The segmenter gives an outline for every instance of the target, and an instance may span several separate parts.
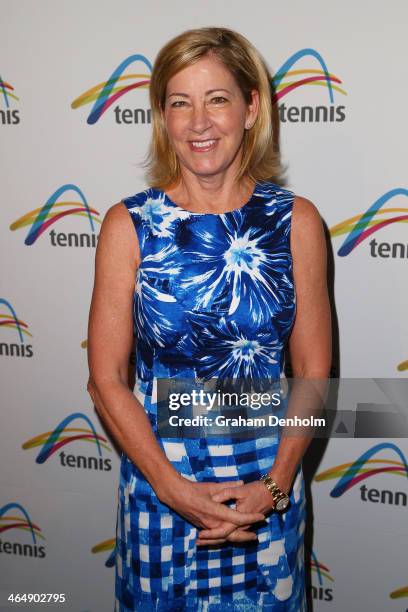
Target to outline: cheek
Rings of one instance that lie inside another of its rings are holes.
[[[182,136],[185,129],[185,121],[182,116],[178,115],[173,115],[170,113],[165,116],[164,120],[166,129],[170,139],[175,140]]]
[[[245,115],[239,111],[232,112],[221,114],[214,119],[218,124],[221,129],[232,136],[240,139],[244,130],[245,119]]]

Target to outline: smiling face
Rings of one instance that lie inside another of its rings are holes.
[[[233,75],[215,55],[208,55],[175,74],[168,82],[163,116],[169,140],[179,160],[182,171],[190,172],[199,177],[210,177],[224,172],[229,169],[238,170],[241,159],[242,147],[245,125],[253,126],[258,108],[258,94],[254,89],[251,103],[247,104]]]

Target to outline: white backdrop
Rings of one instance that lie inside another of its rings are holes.
[[[93,276],[95,234],[108,207],[145,187],[141,166],[150,135],[148,92],[149,66],[166,40],[188,28],[217,24],[234,28],[249,38],[260,50],[274,73],[285,67],[279,87],[283,160],[288,164],[287,187],[315,202],[332,234],[333,286],[339,337],[339,370],[343,377],[406,377],[408,368],[406,267],[408,260],[407,218],[408,204],[406,111],[408,90],[406,76],[408,6],[404,0],[394,0],[391,6],[377,0],[329,4],[323,0],[248,3],[242,0],[194,2],[88,0],[84,2],[41,0],[1,1],[0,109],[2,202],[0,231],[3,268],[0,295],[0,353],[4,404],[0,452],[1,465],[0,540],[1,610],[7,610],[6,593],[66,592],[68,609],[80,612],[105,612],[113,609],[114,569],[111,562],[116,515],[119,459],[87,395],[86,331]],[[408,536],[407,473],[403,468],[408,452],[407,440],[336,439],[309,452],[305,472],[310,480],[308,539],[312,547],[310,563],[314,610],[405,611],[408,607]],[[385,467],[336,497],[330,495],[346,467],[368,451],[366,467]],[[86,122],[107,81],[119,68],[114,88],[130,87],[127,92],[109,91],[104,111],[94,123]],[[357,244],[346,256],[337,253],[360,217],[388,192],[384,203],[355,229]],[[120,69],[120,65],[136,54],[144,57]]]

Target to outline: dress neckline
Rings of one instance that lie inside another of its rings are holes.
[[[257,181],[254,186],[253,190],[248,200],[244,204],[237,208],[227,211],[219,213],[205,212],[199,212],[191,211],[181,206],[176,203],[168,196],[166,192],[162,191],[164,195],[166,202],[169,203],[178,209],[189,214],[199,216],[211,216],[218,217],[223,215],[235,213],[241,211],[250,205],[253,201],[256,195],[256,193],[259,187],[259,183]]]

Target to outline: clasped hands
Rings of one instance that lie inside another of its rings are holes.
[[[236,522],[223,521],[217,525],[200,531],[196,542],[198,546],[207,545],[221,544],[227,541],[238,543],[257,540],[257,535],[251,531],[248,531],[252,524],[260,520],[264,520],[266,515],[273,510],[273,499],[262,482],[256,481],[245,484],[241,481],[226,486],[225,483],[218,483],[225,486],[219,491],[212,496],[212,500],[216,502],[224,502],[233,499],[235,500],[235,512],[243,514],[260,513],[261,518],[250,521],[246,524],[237,526]]]
[[[256,481],[245,484],[241,481],[233,481],[220,483],[212,482],[193,482],[182,478],[162,500],[190,522],[200,529],[196,542],[198,546],[206,545],[221,544],[227,541],[238,543],[257,540],[257,535],[248,529],[254,524],[264,520],[266,515],[273,509],[273,498],[261,481]],[[235,499],[235,510],[223,503]]]

